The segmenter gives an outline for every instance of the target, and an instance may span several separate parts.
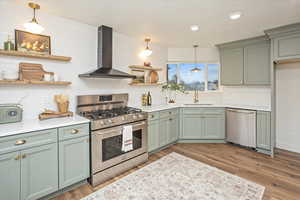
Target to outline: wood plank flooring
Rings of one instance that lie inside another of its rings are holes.
[[[228,144],[177,144],[151,155],[148,162],[124,173],[105,183],[94,188],[87,184],[73,190],[65,193],[51,200],[78,200],[111,183],[164,156],[172,152],[176,152],[210,165],[249,180],[265,186],[266,188],[263,200],[300,200],[300,154],[293,153],[281,150],[276,150],[275,158],[245,149]]]

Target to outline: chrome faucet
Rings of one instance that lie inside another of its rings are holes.
[[[198,103],[199,101],[199,90],[195,88],[194,93],[194,97],[193,100],[194,98],[194,103]]]

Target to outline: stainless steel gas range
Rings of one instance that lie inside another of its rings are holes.
[[[139,109],[127,107],[128,99],[128,94],[112,94],[108,95],[90,95],[78,96],[77,101],[77,113],[91,120],[91,174],[90,183],[95,186],[115,176],[148,160],[147,143],[147,113],[143,112]],[[133,149],[126,152],[122,151],[123,126],[132,126],[132,143]]]

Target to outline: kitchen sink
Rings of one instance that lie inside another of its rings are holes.
[[[210,104],[206,103],[207,104],[203,103],[193,103],[189,104],[183,104],[186,106],[210,106],[214,104]]]

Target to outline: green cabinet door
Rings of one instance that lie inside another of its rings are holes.
[[[15,152],[13,153],[9,153],[1,155],[0,156],[0,199],[7,200],[19,200],[20,198],[20,169],[21,165],[20,160],[20,154],[19,152]]]
[[[196,114],[183,114],[182,130],[182,134],[181,138],[184,139],[201,139],[203,133],[202,132],[202,123],[203,125],[202,115]]]
[[[159,148],[159,131],[160,133],[159,126],[159,120],[152,120],[154,121],[149,121],[148,124],[148,151],[150,152],[154,150]]]
[[[271,112],[257,111],[257,148],[259,148],[267,150],[271,150]]]
[[[244,74],[243,70],[244,66],[244,49],[242,48],[235,48],[231,49],[223,49],[220,51],[221,59],[221,84],[224,85],[242,85],[243,83],[243,78]]]
[[[271,71],[270,64],[270,42],[268,41],[262,41],[262,42],[255,44],[246,46],[244,49],[244,84],[249,85],[269,85],[270,83],[270,75]]]
[[[58,160],[57,143],[46,145],[21,151],[21,200],[35,200],[46,195],[58,190]]]
[[[172,143],[178,140],[179,128],[179,119],[177,115],[176,115],[169,117],[168,127],[169,125],[168,131],[169,129],[168,134],[168,139],[169,143]]]
[[[68,186],[80,181],[88,178],[90,174],[89,161],[89,136],[85,136],[79,138],[67,140],[59,142],[59,188],[61,189]]]
[[[168,144],[168,137],[169,133],[168,135],[169,129],[169,118],[165,117],[167,118],[161,118],[159,122],[159,146],[162,147]]]
[[[211,114],[207,115],[207,114],[203,116],[203,129],[201,137],[203,139],[225,139],[225,118],[221,115],[215,114]]]
[[[298,34],[294,34],[286,36],[279,37],[274,39],[274,50],[275,60],[280,60],[291,59],[300,58],[300,33],[296,33]]]

